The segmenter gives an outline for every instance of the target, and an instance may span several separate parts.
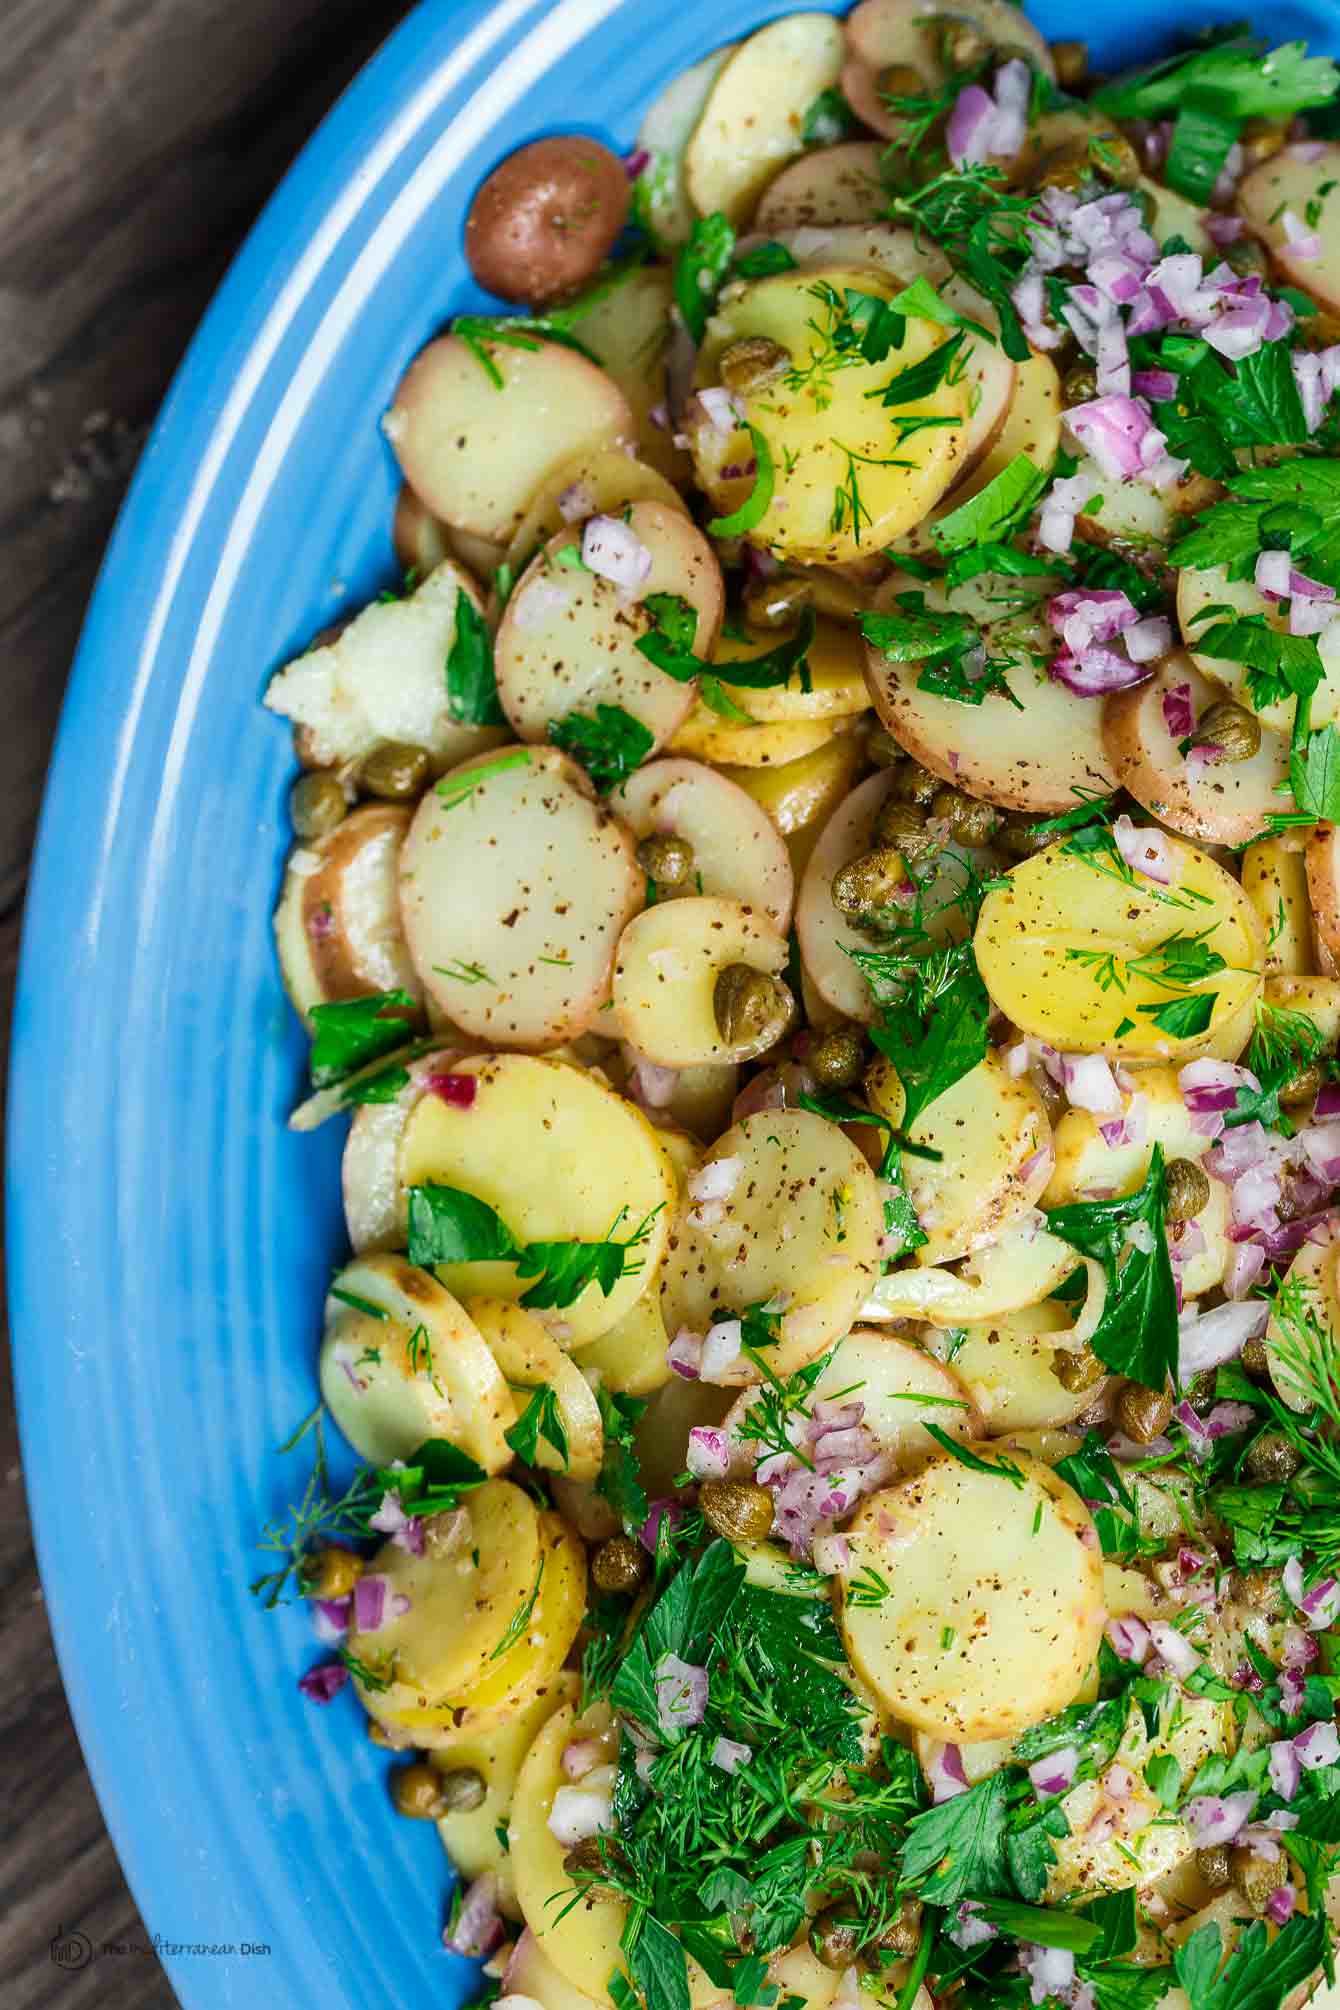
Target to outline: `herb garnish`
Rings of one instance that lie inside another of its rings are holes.
[[[447,657],[446,672],[449,711],[452,718],[463,723],[482,725],[498,725],[507,723],[498,698],[491,639],[486,623],[463,588],[458,589],[453,640]]]
[[[656,745],[653,732],[621,706],[598,702],[592,715],[577,710],[549,723],[549,741],[582,764],[599,794],[607,794],[622,783],[651,753]]]
[[[361,998],[312,1006],[313,1041],[310,1060],[311,1079],[316,1088],[329,1087],[404,1044],[406,1033],[420,1014],[410,993],[397,989]]]
[[[1166,1239],[1164,1158],[1161,1146],[1155,1144],[1146,1180],[1133,1194],[1109,1200],[1075,1203],[1046,1210],[1049,1231],[1102,1265],[1106,1287],[1103,1311],[1088,1344],[1106,1367],[1160,1392],[1178,1374],[1178,1316],[1176,1292]]]
[[[521,1297],[520,1303],[530,1309],[559,1309],[572,1304],[587,1287],[598,1285],[607,1298],[623,1276],[638,1272],[642,1263],[628,1260],[646,1241],[658,1208],[647,1215],[626,1239],[616,1240],[616,1232],[628,1210],[621,1210],[603,1241],[532,1241],[519,1244],[496,1211],[470,1193],[443,1184],[427,1183],[408,1188],[408,1253],[410,1262],[424,1266],[481,1261],[514,1262],[519,1277],[538,1279]]]

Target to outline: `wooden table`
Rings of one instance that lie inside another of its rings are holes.
[[[0,1003],[6,1031],[28,857],[61,691],[102,551],[142,441],[194,326],[256,212],[326,108],[408,8],[404,0],[5,0],[0,55],[0,677],[8,723],[0,749]],[[108,1839],[75,1740],[45,1622],[27,1524],[6,1353],[0,1353],[0,1994],[9,2010],[167,2010],[176,1999],[152,1954],[99,1959],[75,1973],[53,1963],[49,1945],[57,1931],[79,1929],[94,1942],[148,1940]]]

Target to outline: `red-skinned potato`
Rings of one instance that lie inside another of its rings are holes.
[[[1277,793],[1277,785],[1287,778],[1288,744],[1284,736],[1263,729],[1260,750],[1246,761],[1191,764],[1178,751],[1180,735],[1172,732],[1163,709],[1163,696],[1181,685],[1189,686],[1194,714],[1198,717],[1218,694],[1183,651],[1176,651],[1162,662],[1151,680],[1103,699],[1102,733],[1106,754],[1117,781],[1148,811],[1183,838],[1237,846],[1260,836],[1272,812],[1292,809],[1292,796]]]
[[[600,142],[577,135],[541,139],[516,151],[488,176],[474,197],[465,225],[465,253],[474,276],[485,289],[512,302],[535,307],[549,306],[580,291],[594,276],[622,229],[629,209],[630,186],[622,161]]]
[[[1308,837],[1306,849],[1306,870],[1308,891],[1313,911],[1313,923],[1320,941],[1333,955],[1340,951],[1340,827],[1324,823],[1316,826]]]
[[[400,848],[412,816],[409,806],[371,802],[352,812],[332,833],[292,852],[274,922],[282,976],[294,1006],[306,1020],[314,1005],[400,988],[419,1000],[422,991],[403,937],[397,894],[397,868]]]

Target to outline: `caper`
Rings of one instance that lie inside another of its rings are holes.
[[[1289,1480],[1298,1471],[1301,1464],[1300,1456],[1290,1440],[1280,1432],[1268,1430],[1258,1436],[1247,1451],[1244,1462],[1246,1472],[1252,1480],[1263,1484]]]
[[[421,1761],[396,1769],[391,1778],[391,1791],[394,1804],[399,1813],[410,1818],[427,1820],[436,1819],[443,1811],[442,1776],[431,1766]]]
[[[1083,361],[1071,365],[1066,371],[1062,380],[1062,398],[1066,409],[1085,403],[1097,397],[1097,379],[1095,367],[1091,362]]]
[[[1097,165],[1091,160],[1088,142],[1084,138],[1068,142],[1045,155],[1033,179],[1037,189],[1053,188],[1079,194],[1097,179]]]
[[[1137,1382],[1128,1381],[1117,1396],[1116,1413],[1119,1426],[1126,1436],[1139,1443],[1151,1443],[1164,1431],[1172,1415],[1173,1401],[1169,1394],[1152,1390]]]
[[[710,1480],[700,1486],[698,1504],[703,1516],[718,1533],[730,1541],[738,1543],[760,1542],[771,1532],[774,1516],[774,1500],[769,1490],[761,1486],[741,1482]]]
[[[1269,1616],[1280,1616],[1286,1610],[1281,1571],[1256,1568],[1236,1575],[1233,1587],[1237,1598]]]
[[[916,68],[907,64],[892,64],[879,71],[876,81],[879,93],[883,98],[921,97],[926,94],[926,81]]]
[[[888,800],[882,806],[875,823],[873,834],[878,844],[893,847],[901,854],[905,862],[916,862],[929,856],[940,848],[939,842],[927,828],[926,814],[922,809],[911,803]]]
[[[832,1027],[812,1040],[804,1056],[805,1062],[821,1088],[850,1089],[860,1080],[864,1068],[865,1046],[863,1035],[858,1027],[844,1025]]]
[[[1255,1913],[1263,1913],[1270,1897],[1284,1879],[1283,1867],[1278,1861],[1271,1863],[1247,1847],[1240,1846],[1232,1849],[1230,1855],[1231,1882]]]
[[[1010,856],[1021,859],[1029,857],[1046,848],[1054,841],[1054,834],[1038,830],[1039,817],[1011,811],[1005,814],[995,840]]]
[[[1222,248],[1221,256],[1235,274],[1246,277],[1256,274],[1263,275],[1268,271],[1269,261],[1265,250],[1255,238],[1244,235]]]
[[[1103,1364],[1087,1344],[1079,1349],[1056,1348],[1053,1359],[1053,1372],[1063,1388],[1073,1393],[1077,1393],[1093,1386],[1101,1380],[1106,1371]]]
[[[597,1589],[603,1593],[630,1592],[639,1585],[648,1567],[648,1557],[641,1544],[625,1534],[619,1534],[606,1541],[596,1552],[592,1562],[592,1577]]]
[[[907,883],[905,855],[901,849],[885,844],[859,855],[836,873],[831,884],[831,897],[839,912],[857,921],[893,906]]]
[[[879,1937],[878,1944],[882,1949],[904,1957],[914,1956],[920,1947],[923,1907],[919,1900],[910,1897],[904,1899],[898,1916]]]
[[[1243,762],[1254,757],[1261,747],[1261,730],[1259,721],[1254,713],[1226,699],[1210,704],[1197,723],[1195,738],[1198,744],[1211,743],[1219,749],[1219,758],[1228,763]]]
[[[303,1589],[307,1597],[320,1600],[336,1600],[350,1595],[363,1571],[363,1560],[350,1550],[331,1544],[320,1548],[309,1558],[303,1571]]]
[[[1084,83],[1088,74],[1089,58],[1087,44],[1081,41],[1063,40],[1050,43],[1050,48],[1058,84],[1064,91],[1073,92]]]
[[[562,1867],[569,1880],[579,1883],[587,1897],[598,1901],[614,1899],[617,1894],[595,1881],[608,1880],[610,1873],[599,1838],[589,1837],[578,1843],[565,1854]],[[612,1858],[617,1858],[617,1851],[614,1845],[607,1845]]]
[[[770,382],[792,367],[792,359],[788,350],[768,337],[755,335],[744,337],[729,345],[721,355],[719,369],[722,381],[727,389],[738,394],[747,394]]]
[[[421,794],[428,781],[431,767],[430,756],[424,748],[401,742],[386,742],[365,756],[358,770],[359,785],[369,795],[385,800],[398,801],[411,799]]]
[[[313,840],[325,836],[343,821],[348,807],[343,788],[335,774],[328,770],[314,770],[299,777],[293,786],[290,795],[290,818],[296,835],[302,840]]]
[[[1232,1880],[1228,1848],[1222,1844],[1199,1849],[1196,1853],[1196,1864],[1198,1872],[1207,1884],[1215,1888],[1226,1887]]]
[[[1287,1105],[1296,1105],[1312,1101],[1322,1085],[1324,1078],[1323,1070],[1319,1064],[1313,1063],[1294,1075],[1281,1088],[1279,1092],[1281,1102]]]
[[[681,837],[666,834],[648,836],[639,842],[636,853],[637,861],[646,875],[652,879],[658,887],[677,888],[689,880],[695,868],[695,856],[691,844]]]
[[[952,837],[965,846],[980,846],[986,844],[997,828],[999,816],[992,806],[954,788],[946,787],[937,792],[930,806],[932,816],[946,821]]]
[[[723,966],[716,979],[713,1002],[716,1024],[721,1038],[730,1047],[747,1045],[761,1053],[785,1034],[796,1016],[796,1003],[788,987],[775,977],[741,962]]]
[[[844,1970],[853,1964],[860,1945],[860,1935],[854,1922],[842,1916],[838,1907],[832,1907],[816,1915],[810,1926],[810,1945],[817,1958],[825,1967],[836,1970]]]
[[[487,1792],[485,1779],[479,1771],[470,1767],[459,1767],[439,1773],[441,1803],[444,1810],[465,1813],[476,1811],[484,1802]]]
[[[1114,187],[1132,189],[1140,182],[1141,170],[1138,156],[1130,141],[1114,128],[1092,136],[1088,141],[1087,150],[1092,169],[1100,179]]]
[[[1282,150],[1287,137],[1287,122],[1276,122],[1257,117],[1246,121],[1239,135],[1245,159],[1244,166],[1248,169],[1272,158]]]
[[[1248,1339],[1244,1345],[1238,1358],[1239,1364],[1248,1375],[1258,1378],[1269,1377],[1270,1367],[1269,1357],[1262,1337],[1258,1335]]]
[[[938,52],[943,65],[951,71],[962,71],[982,63],[990,53],[991,45],[979,28],[971,21],[949,18],[939,24],[936,36],[939,46]]]
[[[1167,1163],[1165,1171],[1166,1196],[1165,1217],[1171,1223],[1183,1223],[1199,1215],[1209,1202],[1211,1194],[1209,1177],[1196,1161],[1176,1157]]]
[[[865,735],[865,749],[867,757],[877,768],[898,768],[906,758],[904,750],[882,724],[874,720],[867,729]]]
[[[1197,1415],[1207,1415],[1216,1400],[1216,1371],[1210,1368],[1194,1376],[1185,1389],[1185,1398]]]
[[[909,759],[898,771],[894,794],[902,801],[926,808],[942,785],[939,779],[915,761]]]
[[[809,581],[794,576],[777,575],[769,578],[753,581],[745,590],[743,596],[743,610],[746,620],[753,626],[768,629],[790,628],[813,600],[813,590]]]

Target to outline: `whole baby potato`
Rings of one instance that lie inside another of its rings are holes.
[[[465,249],[472,272],[482,286],[507,300],[539,308],[576,294],[594,276],[622,229],[629,207],[630,187],[622,160],[600,143],[577,135],[540,140],[519,149],[498,166],[477,191],[466,220]]]

